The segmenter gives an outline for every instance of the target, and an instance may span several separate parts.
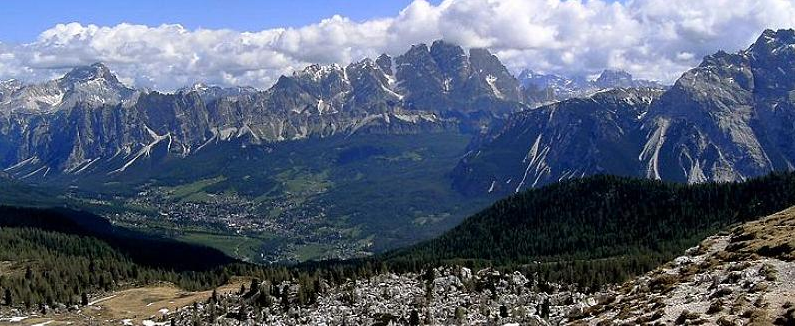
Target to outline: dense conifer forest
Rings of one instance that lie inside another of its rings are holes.
[[[795,173],[770,175],[740,183],[710,183],[691,185],[604,175],[566,181],[511,196],[468,218],[463,223],[439,237],[408,248],[387,253],[382,257],[394,265],[414,266],[455,262],[467,264],[522,267],[529,272],[538,272],[542,278],[592,285],[616,282],[649,270],[681,253],[685,249],[696,244],[705,237],[734,224],[770,214],[795,205]]]

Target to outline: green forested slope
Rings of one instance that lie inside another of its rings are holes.
[[[383,258],[395,264],[411,266],[448,261],[470,261],[501,266],[514,265],[527,265],[554,279],[564,279],[593,284],[618,280],[654,267],[711,234],[734,223],[750,220],[795,205],[795,173],[775,174],[741,183],[713,183],[689,185],[611,176],[599,176],[562,182],[509,197],[470,217],[460,225],[438,238],[386,254]]]

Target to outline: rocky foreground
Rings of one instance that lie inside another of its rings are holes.
[[[701,324],[718,325],[795,325],[795,207],[754,222],[744,224],[727,233],[714,236],[703,241],[699,246],[690,249],[682,256],[656,270],[625,284],[619,289],[596,305],[588,308],[582,315],[573,319],[582,323],[602,325],[621,324],[674,324],[697,325]]]
[[[469,268],[439,268],[425,274],[400,274],[386,273],[377,275],[366,280],[350,281],[340,286],[329,288],[309,306],[284,308],[285,304],[274,302],[263,308],[256,307],[262,294],[226,295],[219,296],[217,301],[212,300],[179,310],[175,316],[167,316],[163,318],[174,318],[177,325],[191,325],[197,321],[222,325],[386,325],[421,324],[425,325],[480,324],[503,324],[544,325],[563,320],[564,316],[580,312],[596,304],[595,298],[553,284],[543,292],[537,282],[531,281],[519,272],[505,273],[486,268],[474,274]],[[291,293],[299,291],[296,284],[282,285],[283,290]]]
[[[326,289],[311,306],[285,309],[275,302],[268,308],[256,308],[257,294],[229,295],[181,309],[171,316],[175,324],[184,325],[200,324],[237,325],[269,324],[274,325],[388,325],[393,324],[464,325],[634,325],[638,324],[731,325],[793,325],[795,321],[795,207],[709,238],[666,265],[613,289],[594,294],[580,293],[571,288],[553,284],[541,284],[519,273],[503,273],[489,269],[473,272],[466,268],[441,268],[425,274],[381,274],[366,280],[351,281],[341,286]],[[297,291],[297,285],[285,285],[286,291]]]

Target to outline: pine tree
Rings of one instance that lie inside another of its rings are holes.
[[[548,319],[550,314],[550,302],[548,298],[546,298],[543,302],[538,309],[540,317],[546,319]]]
[[[289,310],[290,301],[288,295],[287,291],[285,290],[283,294],[282,292],[281,302],[282,308],[285,312]]]
[[[420,324],[420,320],[419,315],[416,309],[412,309],[409,320],[409,324],[413,326],[421,325]]]
[[[251,283],[249,289],[248,296],[250,296],[254,295],[259,288],[260,286],[260,281],[257,279],[255,278],[251,280]]]

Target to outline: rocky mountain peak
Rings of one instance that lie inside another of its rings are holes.
[[[36,171],[43,178],[48,167],[66,174],[78,171],[89,173],[83,165],[103,157],[119,158],[100,167],[91,165],[92,171],[120,173],[149,156],[153,146],[165,146],[168,153],[185,157],[209,142],[253,136],[251,143],[287,141],[306,138],[369,132],[399,133],[432,132],[454,128],[461,130],[474,130],[501,116],[524,109],[518,83],[496,57],[484,49],[472,50],[469,58],[461,47],[440,40],[431,45],[417,44],[402,55],[393,58],[385,54],[375,59],[364,59],[346,66],[316,64],[279,78],[271,88],[261,92],[251,88],[233,87],[228,88],[198,83],[169,94],[134,90],[124,86],[103,63],[75,68],[59,79],[24,87],[0,98],[0,112],[25,112],[25,120],[0,123],[0,152],[9,153],[6,163],[15,164],[35,156],[42,161],[14,171],[14,175],[24,176]]]
[[[629,73],[623,70],[619,70],[605,69],[595,81],[595,84],[599,87],[631,87],[633,80],[633,76]]]
[[[768,31],[746,50],[734,54],[720,51],[706,57],[699,66],[683,74],[670,89],[650,87],[651,94],[608,96],[612,93],[603,91],[606,85],[634,91],[643,90],[645,81],[635,80],[626,72],[606,71],[585,90],[569,87],[559,87],[554,90],[568,91],[580,98],[573,101],[562,101],[521,113],[513,114],[505,125],[484,134],[493,135],[473,148],[471,157],[465,157],[456,173],[459,189],[485,191],[489,189],[499,191],[517,180],[532,180],[521,184],[525,187],[536,186],[566,177],[603,173],[643,176],[649,178],[691,183],[711,181],[739,181],[777,171],[795,170],[795,147],[792,121],[795,117],[795,30]],[[539,75],[527,70],[522,76],[528,78],[527,83],[543,80]],[[503,154],[510,151],[518,153],[514,158]],[[587,115],[597,110],[603,111],[596,117]],[[579,121],[591,121],[577,130]],[[584,131],[582,138],[574,138],[578,131]],[[594,131],[585,127],[601,126]],[[584,99],[582,94],[595,94]],[[589,148],[582,144],[597,144]],[[574,116],[576,112],[587,114]]]
[[[462,57],[466,59],[466,54],[460,46],[440,40],[438,40],[433,42],[430,48],[430,52],[435,60],[444,61],[451,61],[462,60],[457,58]]]
[[[294,77],[300,78],[302,79],[307,78],[316,81],[322,80],[334,75],[340,76],[344,75],[343,68],[337,64],[325,65],[314,64],[309,66],[308,66],[303,70],[299,72],[294,73]]]
[[[748,51],[756,55],[770,54],[788,48],[792,49],[795,42],[795,30],[791,29],[784,29],[776,30],[766,29],[760,36],[755,43],[750,46]]]
[[[221,98],[238,96],[252,94],[258,92],[258,90],[252,87],[239,86],[235,87],[223,87],[215,85],[211,85],[201,82],[197,82],[192,85],[181,88],[176,91],[175,94],[187,95],[191,93],[196,93],[206,104]]]
[[[517,78],[523,82],[528,81],[532,81],[536,79],[537,78],[549,78],[553,76],[555,77],[559,77],[560,76],[552,75],[547,75],[535,72],[534,70],[530,69],[523,69],[517,76]]]
[[[401,56],[406,57],[411,57],[422,56],[430,53],[430,51],[428,47],[425,43],[420,43],[416,44],[413,44],[409,50]]]
[[[65,75],[61,80],[68,83],[86,82],[93,80],[105,80],[114,83],[120,83],[116,77],[107,66],[100,62],[98,62],[87,66],[75,67]]]
[[[470,58],[469,58],[473,73],[477,74],[483,86],[491,91],[494,97],[502,100],[517,101],[521,101],[522,97],[518,80],[514,77],[495,55],[485,48],[472,48],[470,51]]]
[[[485,71],[501,74],[504,72],[507,73],[507,69],[500,61],[500,60],[487,49],[483,48],[473,48],[469,50],[470,59],[471,63],[474,69],[478,72],[487,72]]]
[[[14,79],[10,79],[6,80],[0,81],[0,88],[5,89],[18,88],[22,86],[22,82],[18,80]]]
[[[445,92],[449,92],[453,90],[459,89],[465,84],[472,73],[469,60],[466,54],[462,48],[453,44],[438,40],[433,43],[430,49],[431,55],[441,71],[444,77]]]
[[[525,69],[517,76],[523,87],[534,87],[542,89],[549,88],[561,89],[566,87],[575,88],[587,88],[588,81],[583,77],[568,78],[554,74],[547,74],[539,73],[529,69]]]
[[[393,60],[389,55],[385,54],[381,54],[376,60],[376,62],[382,70],[383,71],[388,75],[393,75],[393,68],[392,70],[393,64]]]
[[[588,97],[598,91],[616,88],[664,88],[666,87],[658,82],[640,79],[636,79],[629,73],[623,70],[609,69],[603,70],[597,79],[593,80],[589,80],[583,75],[568,77],[552,74],[548,74],[538,73],[528,69],[524,69],[518,76],[520,82],[527,97],[531,95],[546,97],[548,100],[539,102],[545,103],[563,100],[571,98],[583,98]]]
[[[15,91],[23,87],[23,85],[20,81],[13,79],[11,79],[9,80],[0,81],[0,100],[1,102],[4,98],[8,96]]]

